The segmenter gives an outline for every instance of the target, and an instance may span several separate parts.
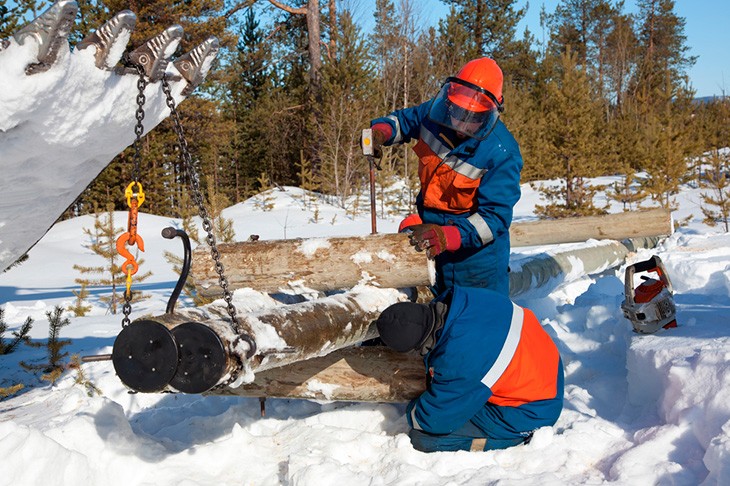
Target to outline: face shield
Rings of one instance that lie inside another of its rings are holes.
[[[443,85],[438,95],[432,102],[428,116],[431,121],[464,135],[480,140],[485,140],[494,127],[503,108],[501,104],[492,93],[474,84],[452,77],[448,77]]]

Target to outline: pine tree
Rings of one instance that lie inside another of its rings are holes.
[[[223,217],[222,211],[230,205],[230,201],[226,197],[226,196],[215,191],[209,177],[208,200],[208,210],[213,228],[213,232],[217,242],[228,243],[235,240],[235,232],[233,228],[233,220]]]
[[[620,16],[619,9],[609,0],[561,0],[554,13],[548,16],[548,24],[553,32],[550,41],[551,54],[558,55],[564,53],[568,48],[577,55],[577,63],[585,69],[599,96],[603,97],[608,77],[607,73],[608,61],[611,49],[610,44]]]
[[[20,29],[26,24],[41,13],[43,2],[31,0],[22,0],[16,1],[0,0],[0,42],[9,37]]]
[[[257,180],[259,187],[259,194],[256,198],[258,207],[264,211],[271,211],[274,207],[274,203],[275,199],[271,193],[272,187],[271,181],[266,173],[261,173],[260,177]]]
[[[639,128],[641,135],[641,145],[643,160],[642,165],[648,176],[642,181],[643,188],[664,208],[675,209],[677,203],[673,198],[679,191],[680,185],[688,180],[689,172],[687,158],[696,148],[694,136],[691,129],[692,121],[692,93],[686,89],[676,88],[672,82],[671,72],[666,70],[664,85],[656,89],[644,104],[645,113]],[[648,102],[653,104],[654,110],[649,109]]]
[[[614,183],[611,187],[611,191],[607,192],[607,197],[613,200],[621,203],[624,211],[631,211],[637,208],[640,202],[646,198],[647,194],[642,188],[636,174],[627,163],[619,181]]]
[[[73,312],[75,317],[85,317],[92,308],[90,305],[86,304],[86,299],[88,299],[89,293],[86,283],[81,283],[81,288],[77,291],[72,289],[72,292],[76,298],[73,304],[68,306],[66,310]]]
[[[643,97],[645,103],[653,104],[655,99],[661,105],[663,101],[662,92],[666,90],[666,83],[668,78],[672,91],[683,87],[687,78],[685,73],[696,61],[696,57],[688,55],[689,49],[684,32],[685,19],[677,16],[674,10],[675,0],[638,0],[639,12],[639,27],[638,31],[639,49],[639,58],[633,82],[633,92],[639,97]]]
[[[485,55],[492,57],[499,61],[505,62],[515,51],[517,25],[527,11],[526,7],[515,9],[516,0],[441,0],[446,4],[456,7],[458,21],[464,26],[465,31],[469,33],[468,42],[463,48],[468,58],[471,59]]]
[[[0,355],[9,354],[13,352],[22,341],[27,341],[29,333],[32,327],[33,319],[29,316],[19,330],[13,332],[13,339],[7,343],[4,340],[4,334],[7,330],[7,325],[4,319],[4,308],[0,307]]]
[[[714,150],[709,156],[706,162],[708,166],[704,172],[705,176],[702,185],[703,189],[709,189],[710,193],[703,193],[701,197],[704,204],[701,208],[705,217],[704,222],[711,226],[716,226],[718,222],[723,224],[726,233],[730,231],[729,221],[730,217],[730,181],[727,176],[730,172],[730,153]]]
[[[41,370],[47,373],[40,378],[54,383],[60,376],[65,367],[60,360],[69,355],[62,350],[72,342],[69,340],[63,340],[59,338],[61,329],[71,323],[67,317],[63,317],[64,310],[59,306],[55,306],[53,310],[46,312],[49,324],[49,337],[45,345],[42,343],[27,343],[33,347],[46,347],[48,362],[44,364],[30,364],[21,361],[20,365],[29,370]]]
[[[546,114],[550,129],[547,135],[548,150],[555,164],[554,173],[561,177],[560,187],[554,189],[544,188],[540,191],[550,201],[548,205],[535,207],[537,214],[549,217],[564,217],[605,213],[605,209],[594,206],[593,196],[601,188],[589,186],[588,179],[602,174],[604,162],[601,156],[602,139],[600,130],[601,116],[600,102],[595,100],[585,72],[577,66],[577,56],[569,50],[561,56],[561,77],[551,82],[548,88],[549,109]]]
[[[84,233],[89,237],[90,241],[87,247],[94,253],[103,258],[104,264],[97,266],[84,266],[76,264],[72,267],[83,274],[97,275],[97,278],[75,278],[76,284],[88,286],[111,286],[111,295],[99,298],[103,302],[108,303],[112,313],[116,314],[118,305],[122,301],[125,290],[126,275],[121,267],[122,261],[116,250],[116,240],[123,232],[122,228],[115,227],[113,206],[109,205],[104,215],[97,209],[95,213],[93,229],[83,228]],[[132,278],[136,282],[141,282],[150,276],[151,272],[138,273]],[[133,302],[149,297],[137,292],[133,292]],[[140,259],[136,261],[140,265],[144,264],[144,259]]]

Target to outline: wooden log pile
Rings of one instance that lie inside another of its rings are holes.
[[[298,281],[297,285],[318,290],[330,290],[352,287],[368,281],[367,291],[338,293],[321,299],[239,315],[238,328],[255,342],[256,350],[251,356],[227,323],[224,307],[216,303],[205,307],[152,318],[171,329],[186,322],[194,321],[208,326],[223,342],[226,352],[225,368],[216,386],[207,393],[249,396],[277,396],[335,400],[404,401],[418,395],[424,388],[423,364],[419,356],[397,354],[381,347],[357,347],[359,343],[375,336],[374,321],[382,310],[390,304],[415,297],[401,289],[432,284],[433,270],[424,254],[415,252],[403,234],[348,238],[249,242],[219,246],[231,289],[250,287],[259,291],[274,293],[282,290],[282,282]],[[612,266],[623,260],[630,247],[654,245],[658,239],[644,239],[640,237],[671,234],[671,217],[665,210],[654,211],[570,220],[516,224],[512,231],[513,246],[567,242],[592,238],[631,239],[617,250],[609,243],[581,249],[578,257],[556,254],[536,257],[533,267],[523,262],[513,276],[520,281],[521,291],[572,271],[566,266],[577,257],[586,272],[605,270],[600,261],[608,250]],[[193,258],[194,283],[207,295],[216,296],[217,276],[204,250],[198,249]],[[239,377],[231,385],[231,377]]]

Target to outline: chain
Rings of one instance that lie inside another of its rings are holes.
[[[142,123],[145,116],[144,107],[146,100],[144,92],[147,84],[143,67],[138,64],[134,64],[139,76],[137,83],[138,93],[136,99],[137,105],[137,109],[135,113],[135,117],[137,121],[134,130],[136,137],[133,145],[134,151],[134,165],[132,179],[134,182],[138,182],[139,178],[141,155],[141,140],[144,130],[143,123]]]
[[[145,76],[144,68],[138,64],[133,65],[139,76],[137,82],[138,93],[136,98],[137,108],[135,113],[136,123],[134,128],[135,138],[133,145],[134,152],[133,161],[133,168],[132,181],[138,183],[141,163],[141,139],[144,132],[143,120],[145,115],[144,108],[146,98],[144,93],[147,83]],[[131,303],[132,299],[131,284],[131,273],[128,271],[124,298],[124,302],[122,306],[122,311],[124,316],[122,320],[122,328],[130,324],[130,316],[132,309]]]
[[[219,284],[224,294],[224,299],[227,305],[227,310],[232,322],[231,327],[234,332],[248,341],[250,350],[255,350],[255,345],[248,335],[240,333],[237,317],[236,309],[232,302],[232,296],[227,279],[224,272],[224,267],[220,259],[220,253],[218,249],[211,221],[205,206],[200,186],[199,177],[195,168],[188,148],[179,114],[176,107],[166,75],[162,77],[162,88],[165,95],[167,105],[170,109],[175,131],[178,139],[183,167],[187,174],[193,191],[193,199],[198,208],[203,227],[207,235],[206,240],[210,248],[216,271],[219,277]]]

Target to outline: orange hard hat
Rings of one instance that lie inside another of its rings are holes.
[[[455,77],[463,81],[470,83],[491,93],[499,103],[502,103],[503,96],[502,92],[503,82],[503,75],[501,70],[497,64],[493,59],[487,57],[483,57],[470,61],[462,67]],[[476,112],[485,111],[493,107],[492,103],[485,97],[475,97],[473,91],[468,89],[462,85],[454,84],[448,94],[449,100],[461,107],[468,110]]]

